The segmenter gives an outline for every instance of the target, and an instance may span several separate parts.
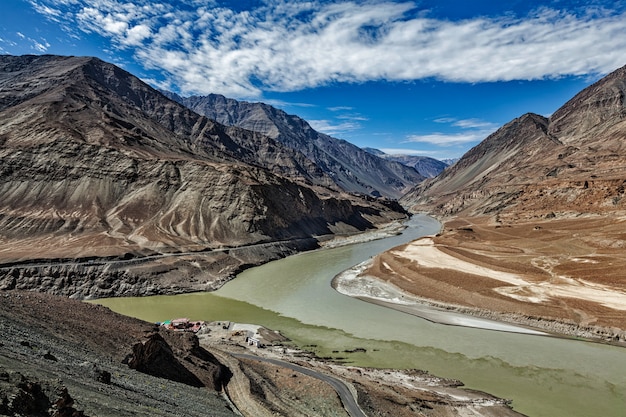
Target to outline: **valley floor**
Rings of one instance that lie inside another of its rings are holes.
[[[424,238],[393,249],[337,277],[333,285],[341,292],[442,323],[529,333],[535,329],[552,334],[582,337],[617,344],[626,343],[626,258],[623,253],[626,242],[623,225],[625,220],[617,218],[609,222],[606,217],[582,216],[576,218],[554,219],[508,225],[494,222],[491,218],[458,218],[447,222],[442,232],[436,236]]]

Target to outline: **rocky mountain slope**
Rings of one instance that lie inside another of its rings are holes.
[[[226,417],[237,415],[219,392],[229,380],[231,372],[210,353],[201,347],[194,335],[164,331],[152,324],[116,314],[104,307],[46,294],[9,291],[0,294],[0,327],[3,337],[0,347],[0,414],[14,416],[169,416],[174,415],[197,416],[209,415]]]
[[[502,217],[527,218],[551,216],[561,213],[608,213],[623,212],[626,175],[626,153],[624,147],[626,132],[626,66],[616,71],[582,91],[548,118],[529,113],[505,125],[467,153],[453,166],[437,178],[422,183],[404,197],[402,201],[417,210],[426,209],[443,215],[460,214],[498,214]]]
[[[398,162],[413,168],[422,175],[427,178],[432,178],[440,174],[449,164],[444,161],[441,161],[430,157],[413,155],[390,155],[378,149],[372,148],[364,148],[364,150],[387,160]]]
[[[236,126],[267,135],[283,144],[304,154],[336,182],[342,189],[351,192],[398,198],[416,184],[425,178],[414,169],[394,161],[380,158],[355,146],[348,142],[315,131],[305,120],[263,103],[242,102],[219,95],[180,97],[170,93],[170,96],[197,112],[226,125]]]
[[[46,56],[1,56],[0,61],[0,247],[0,287],[12,288],[24,283],[24,276],[68,281],[73,284],[94,274],[101,278],[107,275],[108,264],[90,272],[68,266],[45,271],[8,268],[17,261],[63,258],[110,257],[132,258],[163,253],[210,250],[273,242],[288,242],[338,232],[354,232],[406,216],[400,206],[388,201],[339,193],[330,178],[306,157],[261,134],[234,127],[223,126],[172,101],[122,69],[94,58]],[[210,260],[214,273],[205,274],[197,289],[210,288],[215,279],[222,279],[237,268],[305,248],[297,243],[291,247],[269,248],[267,257],[259,247],[253,255],[240,258],[223,251]],[[145,273],[155,279],[179,267],[164,261],[128,275],[126,269],[116,270],[114,277],[144,282],[143,286],[159,293],[167,283],[146,279]],[[184,289],[189,272],[181,271],[177,288]],[[57,282],[56,286],[67,287],[67,282]],[[121,288],[110,296],[124,294]],[[189,266],[179,258],[176,262]]]

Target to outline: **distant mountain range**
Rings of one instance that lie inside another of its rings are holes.
[[[272,242],[288,242],[328,234],[360,231],[406,216],[406,212],[394,201],[347,194],[337,185],[337,181],[303,154],[262,133],[217,123],[166,97],[124,70],[95,58],[48,56],[0,56],[0,238],[1,263],[39,258],[71,258],[101,256],[142,256],[162,252],[204,250]],[[222,254],[221,266],[212,263],[216,271],[233,271],[237,265],[262,262],[264,250],[260,248],[246,257]],[[25,285],[26,280],[19,271],[0,278],[0,288]],[[295,244],[273,249],[272,257],[294,253]],[[180,285],[189,285],[180,272],[176,277]],[[357,177],[346,169],[344,178]],[[398,190],[415,183],[407,180]],[[166,275],[160,265],[159,279]],[[284,123],[295,123],[297,119],[288,118]],[[145,280],[144,291],[152,285]],[[209,285],[213,276],[201,285]],[[62,270],[57,276],[70,273]]]
[[[439,160],[432,158],[423,156],[409,155],[392,155],[375,148],[363,148],[364,150],[387,160],[398,162],[408,166],[412,167],[422,175],[428,178],[432,178],[438,175],[448,166],[455,162],[457,160],[447,160],[448,162]]]
[[[544,217],[565,214],[622,212],[626,207],[626,154],[624,142],[626,135],[626,66],[610,74],[576,95],[548,118],[536,114],[528,113],[506,124],[464,155],[460,160],[437,177],[419,184],[400,201],[416,210],[428,210],[442,215],[463,214],[477,215],[484,214],[522,218]]]
[[[286,146],[303,154],[345,191],[394,198],[398,198],[427,177],[412,167],[390,159],[380,157],[364,150],[346,141],[332,137],[316,131],[305,120],[263,103],[253,103],[239,101],[214,94],[203,96],[181,97],[175,94],[164,92],[168,96],[198,113],[226,125],[239,127],[268,136]]]

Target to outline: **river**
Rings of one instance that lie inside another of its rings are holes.
[[[626,349],[582,341],[435,324],[419,318],[345,296],[330,288],[330,281],[338,273],[392,247],[438,231],[441,225],[429,216],[415,215],[402,235],[364,243],[303,253],[247,270],[216,292],[154,297],[105,299],[96,301],[120,313],[152,321],[158,321],[178,317],[207,320],[227,320],[260,324],[280,331],[300,346],[323,357],[345,358],[348,363],[360,366],[425,369],[438,376],[460,379],[469,388],[485,391],[500,397],[513,400],[513,409],[533,417],[557,417],[626,416]],[[353,348],[364,348],[366,352],[345,353]]]

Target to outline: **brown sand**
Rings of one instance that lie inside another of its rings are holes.
[[[482,312],[487,311],[517,318],[517,322],[528,325],[526,320],[568,323],[579,328],[593,328],[599,337],[616,341],[623,337],[626,326],[626,226],[624,219],[608,220],[600,217],[579,217],[575,218],[543,220],[530,223],[507,225],[498,224],[487,218],[455,219],[447,222],[442,233],[434,237],[421,239],[379,255],[362,275],[376,277],[419,297],[445,304],[468,308]]]

